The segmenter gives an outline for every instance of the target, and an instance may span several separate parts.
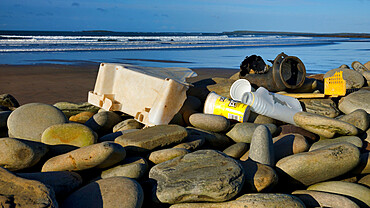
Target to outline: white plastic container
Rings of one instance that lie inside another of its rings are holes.
[[[137,120],[149,126],[164,124],[168,124],[176,113],[180,110],[186,98],[186,92],[189,86],[186,82],[186,78],[196,76],[196,73],[190,69],[177,67],[173,68],[143,67],[125,64],[103,63],[100,66],[94,90],[88,93],[88,102],[109,111],[120,111],[133,116]]]
[[[240,79],[235,81],[231,87],[230,90],[231,97],[235,100],[241,101],[241,102],[251,106],[251,110],[256,113],[270,117],[288,123],[296,125],[292,117],[298,112],[302,112],[302,108],[298,100],[295,98],[278,94],[272,93],[260,86],[255,92],[250,92],[242,90],[244,89],[248,89],[248,84],[250,87],[250,83],[244,79]]]
[[[249,106],[238,101],[233,100],[219,95],[214,92],[210,92],[207,97],[204,106],[204,113],[209,114],[221,115],[229,119],[235,120],[241,122],[247,122],[248,119],[250,114],[250,108]]]

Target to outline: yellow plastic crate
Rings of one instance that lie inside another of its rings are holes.
[[[342,75],[343,71],[338,71],[340,72],[335,72],[335,74],[331,77],[325,78],[324,81],[324,93],[325,95],[338,96],[344,96],[346,93],[346,81],[344,80]]]

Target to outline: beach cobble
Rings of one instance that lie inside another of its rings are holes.
[[[204,100],[210,91],[229,97],[230,85],[238,78],[215,78],[197,81],[188,91],[188,97],[179,111],[168,125],[146,126],[126,114],[119,112],[105,111],[87,103],[60,102],[53,105],[38,103],[19,104],[13,96],[6,94],[0,96],[0,185],[0,206],[41,207],[151,207],[169,208],[204,207],[365,207],[370,205],[369,177],[370,173],[370,115],[370,89],[366,84],[369,62],[362,66],[355,64],[332,70],[325,74],[312,76],[302,88],[290,93],[322,93],[323,77],[331,76],[335,71],[341,71],[350,91],[345,96],[318,98],[300,99],[304,111],[294,114],[295,126],[252,112],[247,122],[242,123],[217,115],[203,113]]]

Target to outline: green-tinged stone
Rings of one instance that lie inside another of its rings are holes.
[[[71,145],[79,147],[82,147],[94,144],[97,140],[97,134],[88,127],[84,125],[76,123],[67,123],[63,124],[59,124],[51,126],[45,130],[42,135],[41,142],[51,145],[55,145],[62,144]]]

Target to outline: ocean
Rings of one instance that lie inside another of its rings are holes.
[[[79,32],[45,31],[0,31],[0,64],[13,65],[46,64],[84,64],[105,62],[134,64],[144,66],[160,67],[217,68],[239,69],[240,64],[246,56],[255,54],[261,56],[267,64],[271,64],[266,60],[273,60],[279,53],[283,52],[288,55],[299,57],[306,67],[307,73],[324,73],[343,64],[351,65],[354,60],[363,63],[370,61],[370,38],[328,37],[318,37],[314,35],[267,33],[250,33],[246,34],[234,33],[146,33],[124,32],[92,31]]]

